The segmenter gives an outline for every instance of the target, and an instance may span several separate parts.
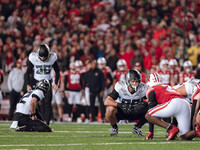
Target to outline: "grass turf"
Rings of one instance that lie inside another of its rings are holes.
[[[159,127],[155,127],[155,135],[153,140],[144,141],[144,137],[139,137],[136,135],[131,133],[133,124],[119,125],[119,133],[117,137],[110,137],[109,133],[110,133],[111,126],[108,124],[87,124],[65,123],[52,123],[50,127],[56,131],[51,133],[27,132],[14,132],[9,129],[11,122],[0,122],[0,149],[46,149],[50,150],[51,149],[56,150],[54,149],[84,150],[90,149],[93,150],[100,150],[104,149],[109,150],[113,150],[134,149],[141,150],[145,149],[146,150],[168,150],[177,149],[175,150],[184,149],[193,149],[191,150],[199,149],[200,143],[200,139],[198,137],[191,141],[183,141],[179,140],[171,141],[166,141],[165,133],[165,129]],[[148,131],[148,127],[146,124],[142,129],[146,137]]]

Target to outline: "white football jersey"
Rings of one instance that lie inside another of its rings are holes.
[[[56,61],[57,59],[57,55],[53,52],[50,52],[50,54],[47,60],[43,61],[40,60],[37,54],[37,52],[32,52],[29,56],[29,60],[34,66],[34,79],[38,80],[39,81],[43,79],[44,79],[50,80],[51,78],[51,74],[50,76],[51,72],[52,66]]]
[[[199,79],[192,78],[182,84],[177,85],[172,88],[176,89],[181,86],[184,85],[185,85],[185,89],[188,96],[185,98],[189,101],[187,102],[191,102],[192,95],[194,90],[194,88],[200,81]]]
[[[18,104],[17,102],[16,111],[16,112],[23,113],[21,114],[31,115],[30,107],[30,103],[32,99],[32,95],[34,94],[38,96],[40,99],[41,101],[44,97],[44,94],[41,90],[37,89],[33,90],[32,90],[28,92],[25,94],[24,95],[20,100]]]
[[[123,99],[132,101],[141,99],[146,96],[146,92],[147,88],[148,88],[146,84],[141,82],[137,88],[137,91],[133,94],[130,93],[128,89],[128,87],[125,80],[121,81],[118,81],[115,85],[114,89],[118,92],[119,96],[118,101],[119,103],[122,102]]]

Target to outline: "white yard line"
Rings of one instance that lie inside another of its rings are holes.
[[[0,147],[20,147],[18,146],[23,147],[29,147],[29,146],[33,147],[42,146],[40,147],[49,146],[80,146],[95,145],[93,146],[97,145],[101,146],[102,145],[133,145],[135,144],[142,145],[140,144],[145,145],[149,145],[149,144],[153,145],[158,144],[162,145],[167,144],[176,144],[178,143],[181,144],[179,143],[184,144],[200,144],[200,143],[196,142],[186,141],[187,142],[183,141],[179,141],[175,142],[176,141],[171,142],[167,142],[167,141],[165,142],[139,142],[123,143],[80,143],[64,144],[17,144],[13,145],[15,144],[11,145],[0,145]]]

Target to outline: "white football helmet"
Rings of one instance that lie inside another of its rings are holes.
[[[168,65],[169,63],[167,59],[162,59],[159,65],[160,69],[166,71],[168,69]]]
[[[178,64],[176,59],[170,59],[169,64],[171,66],[177,66]]]
[[[80,70],[83,66],[83,64],[81,60],[76,60],[74,65],[75,65],[76,70]]]
[[[71,62],[69,66],[70,70],[75,70],[75,62]]]
[[[147,85],[150,87],[157,85],[159,85],[163,83],[163,80],[161,75],[157,73],[154,73],[149,75]]]
[[[190,72],[192,70],[192,66],[193,66],[191,61],[189,60],[188,60],[184,62],[183,65],[184,69],[186,72]]]
[[[117,63],[117,66],[118,70],[123,71],[126,69],[127,65],[126,61],[123,59],[119,59]]]
[[[101,57],[97,59],[98,68],[101,69],[103,69],[106,65],[106,59],[103,57]]]

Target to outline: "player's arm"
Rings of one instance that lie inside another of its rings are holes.
[[[118,92],[114,89],[107,97],[105,100],[104,105],[107,106],[112,106],[117,107],[117,104],[119,104],[115,101],[119,96]]]
[[[55,61],[55,63],[51,66],[54,68],[56,76],[55,77],[55,84],[58,85],[59,77],[59,71],[60,73],[57,61]]]
[[[155,91],[150,91],[148,95],[147,94],[148,102],[148,108],[150,109],[157,105],[156,96]]]
[[[55,77],[55,86],[54,84],[53,88],[55,92],[55,94],[58,90],[58,83],[60,74],[59,73],[59,69],[57,61],[55,61],[55,63],[51,66],[54,68],[56,76]]]
[[[37,119],[36,112],[37,101],[41,100],[40,99],[37,95],[33,94],[32,97],[30,104],[30,106],[31,116],[32,120],[36,120]]]
[[[30,85],[30,80],[31,82],[30,77],[30,75],[32,72],[34,66],[28,59],[28,63],[27,70],[25,75],[25,79],[27,84],[27,91],[30,91],[32,89]]]

